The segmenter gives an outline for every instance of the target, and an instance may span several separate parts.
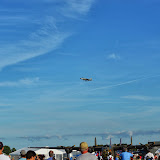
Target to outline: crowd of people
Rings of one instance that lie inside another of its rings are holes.
[[[80,154],[77,158],[76,156],[76,160],[160,160],[160,156],[157,154],[154,155],[154,154],[149,151],[145,156],[142,156],[137,154],[133,154],[127,151],[127,148],[125,148],[123,152],[120,155],[116,154],[114,158],[112,155],[112,152],[108,152],[108,154],[107,158],[103,158],[102,155],[100,159],[100,156],[95,156],[97,155],[88,152],[88,144],[86,142],[82,142],[81,141],[80,146],[81,156]],[[22,157],[18,160],[45,160],[45,155],[41,154],[37,155],[36,154],[34,151],[30,150],[27,153],[25,150],[21,150],[20,155]],[[3,154],[4,147],[2,142],[0,142],[0,160],[11,160],[8,155]],[[54,156],[54,152],[52,150],[50,151],[49,152],[49,158],[46,160],[56,160]]]
[[[45,155],[41,154],[37,155],[36,154],[34,151],[30,150],[27,152],[25,150],[21,150],[20,154],[21,158],[18,160],[45,160]],[[0,142],[0,160],[11,160],[9,156],[8,156],[3,153],[4,147],[2,142]],[[55,160],[54,156],[54,152],[53,151],[49,151],[49,157],[51,157],[46,160]]]
[[[137,154],[139,153],[134,153],[128,152],[127,148],[124,148],[123,152],[120,154],[115,154],[114,158],[112,155],[111,157],[111,153],[109,153],[106,160],[160,160],[160,155],[156,153],[155,156],[152,152],[151,154],[151,151],[148,151],[148,153],[144,155],[141,153]]]

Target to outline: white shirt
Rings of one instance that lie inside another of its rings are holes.
[[[113,160],[113,156],[111,155],[110,155],[106,158],[109,160],[111,160],[109,159]]]
[[[154,160],[154,157],[153,153],[150,152],[146,154],[144,159],[148,158],[147,157],[148,155],[149,158],[153,158]]]
[[[0,160],[10,160],[9,156],[3,155],[5,154],[0,154]]]

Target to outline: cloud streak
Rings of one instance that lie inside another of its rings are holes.
[[[62,12],[63,16],[69,17],[67,18],[76,18],[81,15],[86,15],[91,8],[92,4],[96,1],[94,0],[66,0],[65,3],[65,7],[61,8],[61,14]]]
[[[95,0],[83,0],[79,1],[75,0],[68,0],[64,1],[48,1],[50,2],[59,3],[64,5],[56,5],[56,14],[62,11],[63,16],[63,20],[62,17],[55,18],[54,15],[48,14],[42,17],[37,19],[36,17],[30,14],[32,17],[32,22],[36,23],[36,19],[38,20],[37,25],[39,25],[39,28],[34,31],[30,33],[28,33],[28,38],[17,41],[17,40],[11,43],[1,44],[3,41],[0,44],[0,57],[1,61],[0,68],[1,69],[9,65],[12,65],[17,63],[23,61],[42,55],[48,53],[57,49],[66,39],[72,35],[72,33],[65,30],[61,31],[59,26],[62,21],[67,21],[64,17],[68,15],[69,18],[76,16],[85,15],[90,9],[94,1]],[[23,16],[13,16],[7,15],[7,19],[9,19],[15,21],[15,19],[17,24],[21,24],[22,19],[25,23],[25,19],[30,16],[29,15],[27,17],[22,15]],[[6,18],[3,16],[1,16],[0,19],[3,19],[2,24],[5,25],[8,23],[8,28],[12,22],[12,21],[6,23],[5,20]],[[13,27],[9,29],[13,30]]]
[[[109,55],[108,54],[107,59],[119,60],[120,58],[120,56],[119,56],[114,53]]]
[[[2,68],[9,65],[18,63],[18,62],[22,61],[39,56],[40,55],[45,54],[56,49],[57,49],[57,47],[61,45],[66,38],[70,36],[70,34],[68,33],[61,33],[57,32],[52,28],[56,28],[54,26],[54,21],[51,16],[47,20],[46,24],[40,29],[34,33],[31,34],[29,40],[19,41],[21,42],[12,45],[0,46],[0,50],[2,54],[0,54],[0,58],[2,61],[1,65],[0,63],[0,68]]]
[[[160,100],[160,97],[152,97],[148,96],[136,95],[130,95],[128,96],[124,96],[120,98],[124,98],[127,99],[140,100],[145,101],[156,100]]]
[[[37,141],[39,141],[45,139],[50,139],[54,137],[58,138],[56,137],[58,136],[24,136],[22,137],[16,137],[19,139],[25,139],[32,142]]]
[[[39,80],[39,77],[35,77],[35,78],[30,79],[32,78],[27,78],[23,79],[13,82],[12,81],[0,82],[0,87],[11,87],[24,86],[24,85],[27,86],[36,84]]]
[[[120,86],[129,84],[143,80],[153,78],[159,77],[160,75],[156,75],[154,76],[150,76],[142,78],[137,79],[124,82],[112,85],[101,87],[93,89],[91,90],[98,90],[105,89],[112,88]]]
[[[128,138],[132,136],[142,136],[155,135],[160,134],[160,129],[156,129],[158,130],[145,130],[129,131],[120,131],[114,132],[98,133],[90,133],[74,134],[59,135],[45,136],[28,136],[18,137],[16,138],[25,139],[29,141],[33,141],[32,142],[34,141],[46,139],[51,139],[55,138],[60,139],[69,139],[75,137],[89,137],[93,136],[94,137],[99,136],[103,138],[101,139],[109,139],[110,137],[115,138],[124,138],[128,137]]]

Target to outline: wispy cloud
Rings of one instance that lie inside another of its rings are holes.
[[[109,55],[108,54],[107,59],[119,60],[120,58],[120,56],[119,56],[114,53],[113,53]]]
[[[45,54],[55,49],[62,44],[65,39],[71,35],[69,33],[65,33],[59,32],[55,30],[55,22],[53,18],[51,17],[47,17],[45,24],[37,31],[31,34],[29,40],[25,40],[18,42],[20,43],[15,43],[12,45],[6,45],[0,46],[0,50],[2,54],[0,54],[0,58],[2,63],[0,64],[0,68],[2,68],[8,65],[15,64],[18,62],[26,60],[40,55]]]
[[[65,7],[61,8],[61,13],[65,16],[71,18],[75,18],[80,15],[86,15],[90,9],[92,5],[95,1],[96,0],[77,0],[79,1],[75,0],[68,0],[66,1],[65,2]]]
[[[115,84],[113,85],[106,86],[93,89],[91,90],[98,90],[111,88],[120,86],[133,83],[136,82],[147,79],[159,77],[160,75],[156,75],[154,76],[150,76],[142,78],[137,79],[124,82]]]
[[[58,137],[56,136],[25,136],[21,137],[16,137],[20,139],[25,139],[32,142],[37,141],[39,141],[45,139],[50,139],[54,137]]]
[[[5,26],[9,29],[5,31],[8,32],[15,32],[14,27],[18,25],[16,24],[20,24],[17,26],[20,28],[22,28],[23,25],[28,25],[28,23],[34,24],[37,23],[36,20],[29,20],[32,18],[28,16],[1,16],[0,18],[1,24],[0,22],[0,27],[4,27]],[[4,30],[4,28],[1,29]],[[16,32],[18,32],[17,30]],[[23,32],[22,30],[21,32]],[[20,33],[20,30],[19,31]]]
[[[44,136],[30,136],[18,137],[16,138],[25,139],[29,141],[34,141],[46,139],[51,139],[55,138],[60,139],[69,139],[75,137],[89,137],[93,136],[94,137],[99,136],[103,138],[101,139],[117,138],[124,138],[128,137],[128,138],[132,136],[142,136],[155,135],[160,134],[160,129],[156,129],[158,130],[144,130],[130,131],[132,130],[128,131],[119,131],[113,132],[97,133],[90,133],[74,134],[68,134],[60,135]]]
[[[75,16],[85,15],[90,9],[94,1],[95,0],[83,0],[79,1],[75,0],[63,0],[59,2],[60,1],[51,1],[51,0],[47,2],[61,3],[59,4],[61,5],[56,5],[55,14],[56,16],[61,10],[63,15],[63,19],[62,20],[62,15],[58,17],[47,13],[40,18],[38,16],[38,18],[32,13],[27,14],[27,17],[25,17],[26,13],[21,16],[16,16],[6,15],[9,20],[14,23],[15,19],[17,24],[21,24],[22,20],[25,22],[26,18],[27,18],[32,15],[32,19],[30,23],[36,23],[36,18],[39,22],[37,22],[37,26],[35,31],[31,31],[31,33],[28,33],[28,36],[21,40],[17,41],[17,40],[11,43],[8,43],[2,44],[3,40],[0,44],[0,57],[1,61],[0,68],[1,69],[6,66],[18,63],[19,62],[45,54],[55,50],[69,37],[72,35],[72,32],[67,32],[66,29],[62,32],[62,27],[58,27],[56,26],[60,26],[61,21],[65,22],[65,16],[68,16],[70,18]],[[2,25],[7,25],[9,26],[8,22],[5,22],[6,18],[3,16],[1,16],[0,19],[3,19]]]
[[[130,95],[121,97],[122,98],[128,99],[139,100],[145,101],[156,100],[160,100],[160,97],[152,97],[148,96],[136,95]]]
[[[25,86],[30,85],[34,85],[35,84],[39,81],[39,77],[35,77],[37,78],[27,78],[23,79],[13,82],[12,81],[0,82],[0,87],[13,87],[16,86],[14,87],[18,86],[27,85]]]

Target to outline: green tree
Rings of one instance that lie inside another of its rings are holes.
[[[16,149],[14,148],[12,148],[11,151],[12,152],[16,151]]]
[[[4,146],[3,154],[4,153],[8,155],[11,153],[11,148],[8,146]]]

